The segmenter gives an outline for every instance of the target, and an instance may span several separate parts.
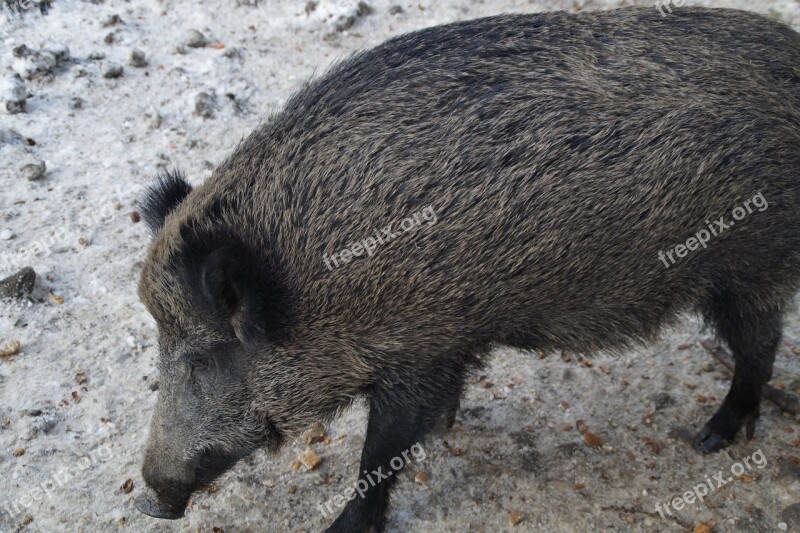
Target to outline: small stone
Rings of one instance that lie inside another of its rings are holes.
[[[25,451],[24,448],[17,448],[12,451],[12,455],[15,457],[19,457],[23,455],[24,455]]]
[[[103,77],[108,79],[112,79],[119,78],[123,73],[123,69],[122,65],[113,62],[109,62],[106,66],[103,71]]]
[[[31,267],[26,267],[15,274],[0,281],[0,298],[14,298],[21,299],[30,298],[34,288],[36,279],[36,272]]]
[[[400,14],[404,12],[403,8],[399,5],[395,5],[390,8],[389,13],[393,15],[395,15]]]
[[[74,97],[72,98],[71,98],[69,103],[69,107],[74,110],[82,109],[85,102],[82,98],[78,97]]]
[[[113,32],[109,32],[104,38],[104,43],[108,45],[109,45],[113,44],[116,40],[116,36]]]
[[[205,46],[208,42],[204,34],[197,30],[192,29],[187,32],[185,40],[185,45],[192,48],[201,48]]]
[[[420,484],[418,485],[423,485],[427,484],[429,478],[427,473],[425,472],[419,472],[415,475],[414,479],[415,483]]]
[[[352,16],[341,15],[334,26],[337,32],[344,32],[352,28],[356,21],[356,17]]]
[[[161,115],[154,110],[150,110],[144,114],[144,120],[149,129],[157,129],[161,126],[163,119]]]
[[[70,52],[69,48],[65,45],[61,43],[53,42],[48,42],[43,47],[46,51],[53,55],[56,61],[56,63],[60,63],[70,58]]]
[[[101,27],[107,28],[115,25],[121,22],[121,17],[117,14],[113,14],[108,17],[101,23]]]
[[[208,93],[200,92],[195,98],[194,114],[205,119],[213,118],[216,105],[216,98]]]
[[[129,61],[130,65],[136,68],[142,68],[146,67],[148,63],[144,52],[138,49],[133,49],[131,52]]]
[[[308,15],[315,11],[318,5],[318,2],[314,0],[311,0],[306,3],[305,8],[305,13]]]
[[[20,45],[12,48],[12,55],[17,58],[21,58],[29,55],[34,52],[24,44]]]
[[[28,96],[28,92],[19,76],[14,75],[0,79],[0,113],[15,114],[24,112],[26,107],[26,101]]]
[[[0,240],[9,240],[11,239],[13,235],[11,231],[6,229],[1,232],[0,233]]]
[[[141,217],[139,213],[135,211],[134,211],[130,213],[130,218],[133,223],[138,223],[141,219]]]
[[[94,51],[89,54],[88,58],[91,60],[102,60],[106,58],[106,54],[102,52],[98,51]]]
[[[38,161],[34,163],[27,164],[21,167],[20,171],[22,176],[29,181],[37,181],[41,179],[45,174],[46,170],[46,165],[44,161]]]
[[[362,17],[371,15],[375,13],[375,9],[370,5],[366,2],[362,0],[357,5],[357,10],[356,12],[357,16]]]

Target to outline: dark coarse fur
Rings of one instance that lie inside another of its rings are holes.
[[[442,416],[452,420],[467,372],[484,363],[493,345],[577,351],[622,350],[649,340],[682,311],[700,311],[734,350],[738,363],[730,395],[696,439],[699,449],[712,452],[726,445],[744,425],[751,436],[761,386],[769,377],[785,310],[800,283],[800,36],[785,26],[750,13],[686,7],[665,18],[652,8],[573,14],[507,15],[435,27],[398,37],[343,62],[296,94],[282,111],[254,132],[207,180],[170,211],[151,198],[158,231],[141,274],[140,296],[159,324],[163,379],[143,472],[155,495],[144,498],[139,508],[158,516],[179,516],[190,491],[259,446],[277,446],[318,419],[327,419],[359,397],[367,397],[371,411],[360,471],[383,466],[423,437]],[[322,259],[429,205],[439,221],[379,247],[375,253],[329,271]],[[770,204],[668,268],[657,258],[758,193]],[[392,477],[349,503],[331,531],[381,530]]]

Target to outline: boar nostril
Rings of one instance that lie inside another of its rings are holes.
[[[178,519],[183,517],[185,508],[184,507],[176,508],[171,508],[160,505],[157,499],[150,492],[145,492],[137,497],[135,504],[137,509],[144,514],[153,517],[163,519]]]

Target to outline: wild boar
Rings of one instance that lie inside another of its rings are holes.
[[[203,184],[193,189],[179,172],[166,173],[149,191],[142,212],[154,234],[141,274],[139,296],[158,324],[161,383],[144,460],[143,476],[150,489],[138,499],[138,509],[156,517],[180,518],[191,493],[258,448],[276,449],[316,421],[329,419],[360,396],[368,399],[369,419],[359,472],[388,471],[390,460],[421,441],[441,419],[453,421],[468,373],[486,364],[493,345],[587,353],[629,349],[652,339],[682,311],[699,311],[730,347],[737,363],[730,393],[696,438],[697,449],[710,453],[730,443],[742,426],[752,437],[762,386],[770,377],[787,307],[800,285],[800,36],[780,23],[744,11],[682,8],[667,18],[651,7],[576,14],[505,15],[433,27],[398,37],[344,61],[302,89],[236,148]],[[381,531],[395,475],[349,501],[329,532]]]

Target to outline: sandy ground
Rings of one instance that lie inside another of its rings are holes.
[[[324,462],[313,472],[289,467],[305,445],[294,443],[275,458],[261,453],[243,462],[217,483],[217,492],[196,495],[184,521],[162,522],[138,514],[132,502],[143,486],[139,471],[156,381],[154,324],[136,298],[135,286],[148,239],[144,226],[131,220],[141,188],[158,170],[179,165],[199,184],[237,143],[309,77],[343,56],[406,31],[439,23],[505,12],[602,9],[637,3],[611,0],[444,0],[369,0],[372,14],[349,0],[320,0],[313,11],[304,2],[195,0],[138,2],[54,0],[45,16],[36,6],[10,21],[0,16],[0,105],[26,112],[0,115],[0,278],[31,265],[39,275],[33,302],[0,301],[0,343],[20,341],[20,352],[0,360],[0,533],[22,531],[320,531],[327,523],[317,506],[354,483],[364,428],[364,410],[357,407],[326,429],[332,442],[312,445]],[[730,376],[700,348],[701,325],[689,317],[655,345],[616,357],[597,355],[591,367],[550,354],[544,359],[511,350],[498,350],[493,367],[470,386],[454,429],[425,443],[426,458],[410,467],[429,476],[425,485],[402,479],[390,516],[390,531],[687,531],[704,522],[715,531],[800,531],[800,426],[767,402],[753,442],[738,441],[725,452],[702,458],[691,449],[689,439],[716,408],[729,387]],[[776,366],[775,379],[789,389],[800,388],[800,315],[794,310]],[[721,473],[724,480],[745,456],[751,467],[704,498],[662,519],[654,508]],[[757,10],[800,27],[800,3],[794,0],[713,1],[713,5]],[[582,419],[603,445],[588,447],[575,425]],[[133,490],[120,490],[132,478]],[[512,529],[510,516],[522,520]]]

